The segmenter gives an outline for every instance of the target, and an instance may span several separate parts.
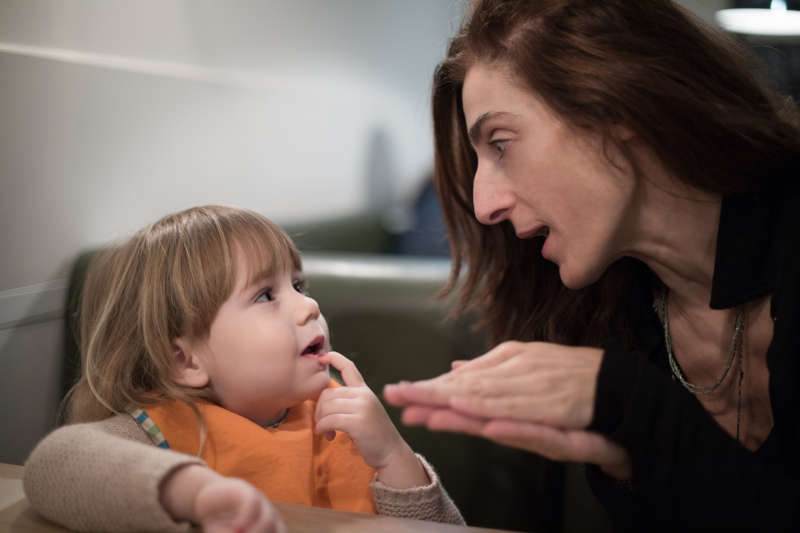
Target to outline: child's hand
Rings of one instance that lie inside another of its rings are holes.
[[[177,520],[187,520],[200,526],[205,533],[286,533],[286,528],[277,512],[261,491],[242,479],[223,476],[206,467],[199,465],[189,465],[176,471],[164,481],[161,491],[161,502],[169,514]]]
[[[319,356],[319,362],[332,365],[340,371],[345,386],[325,389],[318,399],[315,415],[315,433],[322,434],[339,430],[348,433],[367,464],[377,470],[379,479],[385,484],[398,488],[404,488],[427,485],[430,481],[416,456],[397,431],[379,400],[366,385],[362,377],[353,362],[337,352],[329,352]]]

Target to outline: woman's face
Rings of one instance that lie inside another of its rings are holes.
[[[625,230],[630,224],[636,182],[622,158],[611,155],[619,168],[611,165],[604,154],[599,137],[580,133],[563,122],[533,93],[514,80],[509,71],[501,66],[476,63],[467,71],[462,92],[464,114],[471,142],[478,159],[473,195],[475,215],[480,222],[487,225],[509,220],[520,239],[546,235],[541,255],[559,266],[560,276],[566,287],[579,288],[596,281],[609,264],[621,256]]]

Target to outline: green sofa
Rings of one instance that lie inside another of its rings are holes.
[[[447,321],[449,301],[435,298],[449,276],[449,260],[442,257],[406,256],[391,254],[393,236],[383,228],[378,214],[363,215],[287,228],[301,250],[310,291],[329,322],[333,347],[355,362],[369,385],[379,395],[386,383],[431,377],[449,369],[451,360],[475,357],[486,350],[485,336],[472,328],[473,316]],[[587,491],[579,468],[550,462],[538,456],[465,435],[434,433],[418,427],[406,427],[399,422],[399,409],[387,407],[388,412],[411,447],[426,457],[434,466],[470,526],[542,532],[605,530],[605,517]],[[75,312],[86,269],[96,251],[91,249],[79,257],[73,270],[69,294],[66,345],[69,360],[64,380],[65,388],[76,378],[78,359],[73,335]]]

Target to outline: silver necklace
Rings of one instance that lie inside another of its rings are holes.
[[[742,402],[742,383],[744,375],[743,359],[744,345],[744,327],[745,317],[744,308],[740,307],[737,312],[728,358],[721,376],[714,384],[708,387],[700,387],[689,382],[682,373],[673,353],[669,324],[667,298],[669,290],[664,290],[660,299],[660,308],[663,324],[665,345],[669,364],[674,377],[690,392],[696,395],[709,395],[716,391],[724,380],[732,367],[737,352],[739,356],[738,365],[739,369],[738,384],[736,439],[740,441],[741,412]]]

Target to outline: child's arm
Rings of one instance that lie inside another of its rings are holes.
[[[421,520],[427,520],[464,525],[464,520],[453,501],[447,493],[433,468],[420,456],[416,455],[402,438],[379,401],[367,386],[354,364],[336,351],[320,355],[320,362],[331,364],[341,371],[345,386],[325,389],[319,397],[315,414],[315,432],[335,436],[335,430],[341,430],[347,433],[367,463],[377,470],[376,479],[370,484],[379,514]]]
[[[258,489],[241,479],[223,476],[203,465],[192,464],[177,468],[161,483],[160,502],[173,519],[189,521],[200,526],[205,533],[225,532],[234,531],[238,533],[286,533],[286,529],[275,509]]]
[[[134,420],[127,415],[119,415],[97,422],[64,426],[53,432],[37,445],[26,463],[23,487],[33,508],[51,520],[76,530],[131,531],[187,531],[190,521],[213,527],[226,512],[232,516],[238,504],[248,517],[261,517],[242,531],[285,531],[279,518],[262,494],[248,485],[243,490],[241,481],[223,477],[204,466],[200,459],[153,446]],[[220,500],[213,492],[221,490],[234,495],[227,511],[203,503],[205,497],[211,504]]]
[[[328,433],[332,435],[335,430],[347,432],[367,464],[376,469],[378,481],[390,487],[401,489],[430,485],[431,481],[417,456],[403,439],[389,418],[379,400],[366,385],[362,377],[352,361],[336,352],[329,352],[318,357],[320,362],[332,365],[341,372],[345,386],[327,389],[323,391],[317,403],[315,415],[315,430],[317,434]]]

